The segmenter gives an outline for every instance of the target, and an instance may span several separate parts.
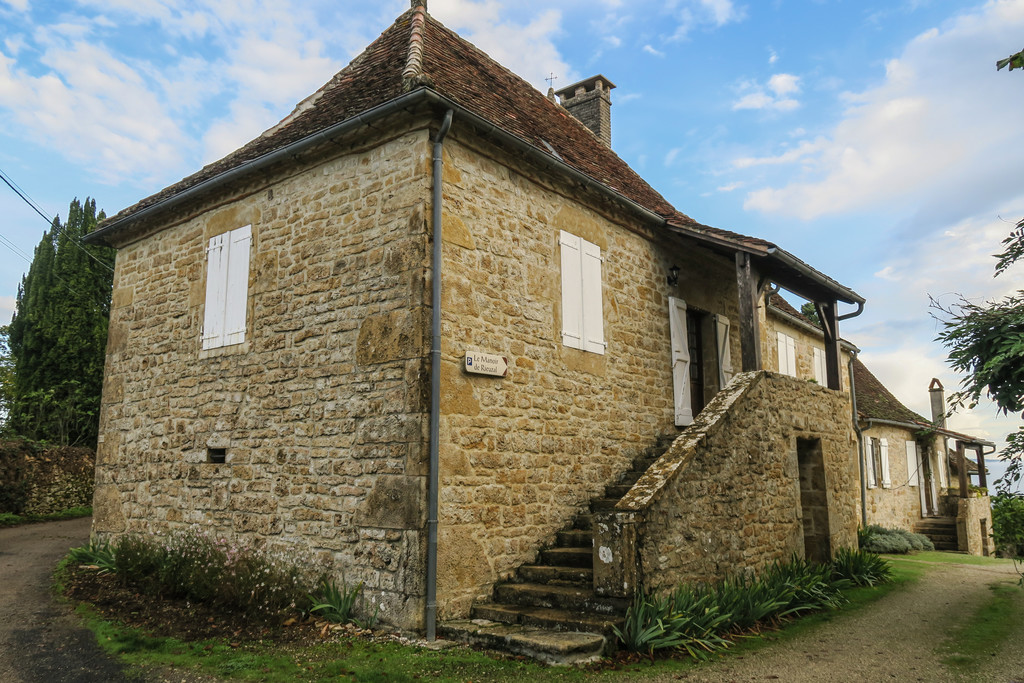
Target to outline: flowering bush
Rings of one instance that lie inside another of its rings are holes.
[[[113,557],[108,566],[124,585],[162,597],[180,598],[240,611],[254,617],[270,621],[282,618],[295,609],[306,611],[311,607],[309,595],[328,578],[330,568],[309,553],[297,550],[275,551],[256,548],[230,539],[215,537],[196,526],[182,531],[173,531],[165,536],[134,534],[125,535],[102,548]],[[81,561],[89,555],[90,549],[74,549],[72,556]]]

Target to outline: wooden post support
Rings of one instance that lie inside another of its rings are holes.
[[[979,487],[987,489],[987,477],[984,460],[983,447],[979,445],[976,449],[977,457],[977,462],[979,473]]]
[[[963,442],[957,440],[956,445],[960,494],[961,499],[969,497],[969,480],[967,468],[967,463],[965,455],[965,447]]]
[[[758,312],[758,279],[751,262],[750,255],[744,252],[736,252],[735,258],[736,262],[739,306],[739,327],[741,343],[742,369],[745,372],[762,370],[761,345]]]
[[[841,372],[841,355],[837,301],[828,302],[819,303],[817,307],[824,334],[826,369],[826,383],[828,388],[838,391],[842,391]]]

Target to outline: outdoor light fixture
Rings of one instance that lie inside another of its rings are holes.
[[[667,284],[670,286],[675,286],[678,284],[679,266],[673,265],[670,269],[670,273],[667,277]]]

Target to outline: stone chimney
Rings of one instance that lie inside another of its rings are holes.
[[[562,106],[591,130],[606,146],[611,147],[611,134],[610,111],[611,104],[610,93],[616,86],[603,76],[597,75],[561,89],[555,93],[560,99]]]
[[[946,407],[944,391],[944,387],[937,378],[933,378],[929,386],[930,401],[933,424],[940,428],[946,428]]]

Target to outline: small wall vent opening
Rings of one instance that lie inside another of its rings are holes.
[[[207,449],[207,462],[217,464],[224,464],[226,461],[226,448],[211,448],[213,447]]]

